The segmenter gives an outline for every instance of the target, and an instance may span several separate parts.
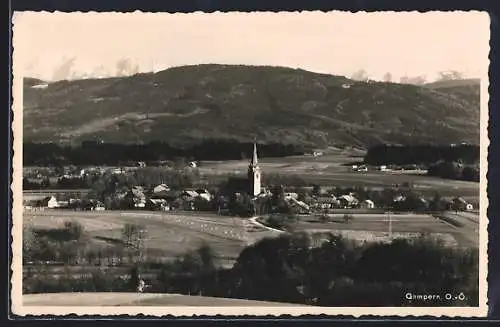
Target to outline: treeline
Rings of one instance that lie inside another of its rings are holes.
[[[478,145],[473,145],[464,144],[455,146],[449,145],[438,146],[436,145],[407,145],[403,146],[393,145],[380,145],[370,148],[365,155],[364,160],[366,164],[375,165],[409,165],[413,164],[422,165],[426,165],[433,164],[440,161],[451,162],[453,161],[465,164],[473,164],[479,162],[479,153],[480,149]]]
[[[38,143],[28,142],[23,144],[23,162],[24,166],[33,165],[61,165],[65,164],[80,165],[117,165],[142,161],[147,163],[168,160],[174,160],[178,158],[189,158],[189,160],[237,160],[251,157],[254,144],[228,140],[207,140],[190,147],[175,147],[163,142],[153,142],[146,144],[128,144],[106,143],[87,141],[78,146],[64,146],[53,143]],[[259,157],[278,157],[303,154],[307,149],[294,145],[277,143],[258,144]]]
[[[57,280],[46,271],[41,273],[34,271],[24,273],[23,286],[25,293],[76,291],[133,291],[141,278],[146,280],[150,286],[147,291],[157,293],[173,293],[282,302],[327,306],[478,306],[478,249],[460,249],[444,247],[440,241],[424,235],[413,239],[396,239],[389,243],[358,243],[330,234],[316,237],[301,233],[283,235],[276,238],[266,238],[244,249],[231,269],[218,269],[215,261],[216,253],[207,245],[185,254],[172,261],[156,265],[153,272],[145,261],[122,266],[130,272],[128,278],[121,278],[115,274],[102,274],[94,267],[91,276],[66,274]],[[412,296],[419,294],[437,294],[441,299],[417,299]],[[34,254],[26,244],[22,253]],[[39,250],[35,256],[46,259]],[[130,235],[124,227],[124,236]]]
[[[427,174],[431,176],[436,176],[444,178],[479,182],[480,176],[479,164],[473,165],[463,165],[462,163],[454,161],[441,161],[431,165],[428,168]]]

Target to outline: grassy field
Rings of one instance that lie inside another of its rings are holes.
[[[349,163],[360,161],[363,159],[361,152],[346,151],[331,149],[322,156],[318,157],[308,156],[296,156],[280,158],[263,158],[259,160],[262,171],[263,184],[266,184],[266,174],[296,175],[302,177],[305,181],[327,187],[336,186],[363,186],[375,188],[391,187],[396,184],[401,185],[406,182],[412,183],[414,189],[426,195],[432,196],[437,191],[443,196],[449,197],[458,196],[465,196],[468,201],[475,202],[479,199],[479,183],[438,178],[412,171],[392,171],[384,172],[373,170],[366,172],[358,172],[352,171]],[[232,161],[207,161],[200,164],[200,171],[203,175],[210,176],[220,175],[222,180],[226,174],[246,174],[249,160],[234,160]]]
[[[92,238],[94,242],[101,242],[105,240],[111,243],[122,240],[122,228],[127,223],[141,224],[146,228],[145,243],[146,251],[161,252],[164,257],[176,257],[205,243],[210,245],[221,259],[228,260],[235,259],[243,248],[264,237],[274,235],[269,231],[258,228],[245,219],[220,216],[214,214],[190,213],[166,213],[133,211],[129,212],[108,211],[100,212],[82,212],[67,210],[46,210],[44,211],[27,211],[23,214],[25,227],[31,226],[37,228],[54,228],[63,227],[64,221],[73,220],[78,221]]]
[[[255,301],[251,300],[193,296],[174,294],[136,293],[97,293],[61,293],[33,294],[23,295],[23,305],[28,306],[239,306],[243,307],[256,306],[299,306],[296,304],[290,304],[275,302]]]
[[[422,233],[427,233],[442,239],[448,246],[471,247],[477,247],[479,242],[478,223],[478,215],[475,223],[470,220],[468,225],[458,228],[432,216],[423,214],[396,214],[392,213],[390,216],[386,214],[353,214],[353,220],[348,223],[344,223],[342,214],[334,215],[330,215],[330,222],[320,222],[316,217],[301,217],[298,222],[294,224],[294,230],[298,231],[319,232],[324,232],[335,231],[347,237],[361,241],[389,241],[389,220],[391,226],[392,238],[407,237],[417,236]],[[456,215],[453,213],[447,213],[447,215]]]

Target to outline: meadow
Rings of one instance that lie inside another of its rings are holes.
[[[343,150],[336,148],[330,148],[321,156],[294,156],[279,158],[263,158],[258,160],[262,171],[262,179],[265,186],[266,182],[266,175],[274,174],[299,176],[309,184],[316,184],[326,188],[337,186],[346,187],[358,186],[379,189],[410,183],[415,191],[419,192],[426,196],[431,196],[438,191],[443,197],[450,197],[461,196],[471,202],[478,202],[479,196],[479,183],[466,181],[445,179],[426,175],[424,171],[377,171],[376,167],[369,167],[369,172],[361,172],[353,171],[350,164],[363,161],[364,151],[353,149]],[[208,178],[216,179],[218,175],[221,180],[229,174],[245,175],[248,167],[248,160],[211,161],[204,161],[200,163],[199,169],[200,173]]]

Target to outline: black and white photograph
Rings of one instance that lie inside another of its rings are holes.
[[[118,314],[179,315],[299,315],[303,314],[480,317],[487,315],[487,198],[489,18],[485,12],[305,12],[151,13],[15,12],[13,16],[13,176],[12,309],[17,315]]]

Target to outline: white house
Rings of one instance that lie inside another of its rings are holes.
[[[167,192],[171,189],[165,184],[160,184],[156,186],[153,189],[153,193],[156,193]]]
[[[45,198],[42,200],[42,206],[45,207],[50,208],[54,208],[58,207],[58,203],[57,199],[54,196],[50,196]]]
[[[346,208],[351,208],[356,207],[359,203],[359,202],[353,195],[349,194],[350,195],[343,195],[338,198],[338,199],[340,203],[341,207]]]
[[[284,193],[284,197],[286,198],[289,198],[298,199],[298,194],[294,192],[288,192]]]
[[[203,189],[198,189],[200,190],[195,191],[199,194],[197,195],[207,201],[211,201],[212,200],[212,196],[207,190]]]
[[[375,206],[374,202],[372,200],[366,199],[368,200],[365,200],[360,203],[360,207],[364,209],[373,209]]]

